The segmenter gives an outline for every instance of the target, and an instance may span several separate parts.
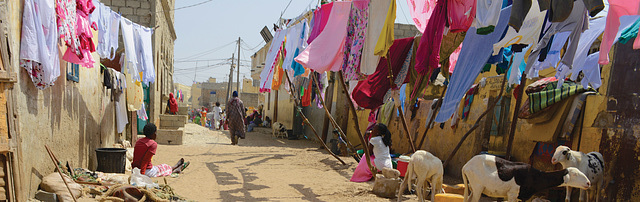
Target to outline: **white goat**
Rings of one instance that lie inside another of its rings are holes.
[[[548,172],[544,172],[536,169],[527,164],[508,161],[504,159],[490,155],[477,155],[467,162],[462,169],[463,181],[465,186],[464,195],[465,202],[470,200],[474,202],[478,202],[482,194],[492,197],[499,198],[506,198],[510,202],[515,202],[519,199],[525,201],[538,192],[552,187],[561,186],[571,186],[586,189],[590,187],[590,183],[587,177],[576,168],[569,168],[558,171]],[[469,197],[469,188],[472,193]]]
[[[560,163],[563,168],[574,167],[578,169],[586,175],[593,184],[591,188],[587,190],[580,190],[579,201],[584,201],[586,196],[587,201],[591,196],[595,196],[597,202],[599,199],[599,193],[604,183],[604,165],[603,156],[597,152],[591,152],[587,154],[577,151],[572,151],[568,146],[558,146],[555,151],[551,162],[554,164]],[[570,201],[571,192],[571,188],[567,186],[566,196],[565,201]]]
[[[442,193],[443,175],[444,172],[442,163],[440,159],[430,153],[423,150],[418,150],[412,155],[408,165],[405,177],[400,187],[398,194],[398,201],[400,201],[403,193],[406,186],[410,190],[412,185],[411,181],[414,176],[417,177],[417,185],[416,189],[419,201],[424,201],[424,186],[427,181],[431,187],[431,201],[434,201],[436,193]]]

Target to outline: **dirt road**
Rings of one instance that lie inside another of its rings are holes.
[[[305,140],[289,140],[272,138],[269,129],[258,128],[256,132],[248,133],[246,139],[239,141],[239,146],[231,146],[227,131],[211,131],[203,127],[193,124],[186,124],[185,129],[184,144],[179,146],[159,145],[156,155],[153,160],[153,164],[166,163],[172,165],[181,157],[191,162],[190,166],[177,178],[166,177],[168,182],[178,194],[195,201],[347,201],[389,201],[390,199],[379,198],[371,193],[372,182],[366,183],[354,183],[349,180],[357,164],[353,158],[347,157],[341,157],[348,165],[342,165],[325,151],[320,149],[320,144]],[[406,195],[408,201],[416,200],[415,195]],[[153,179],[162,182],[161,177]]]

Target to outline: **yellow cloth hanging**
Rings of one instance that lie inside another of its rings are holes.
[[[392,45],[394,40],[394,27],[396,16],[396,0],[392,0],[387,14],[386,20],[379,38],[375,46],[374,54],[382,57],[386,57],[388,51]]]
[[[272,81],[272,90],[278,90],[282,83],[283,79],[284,72],[282,67],[283,67],[284,58],[285,54],[284,51],[284,47],[285,43],[283,43],[280,49],[280,51],[278,55],[276,64],[274,68],[275,68]]]

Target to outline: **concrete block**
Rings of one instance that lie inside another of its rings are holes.
[[[376,178],[373,186],[373,190],[372,190],[374,194],[380,197],[388,198],[392,198],[396,197],[396,194],[401,182],[400,178],[387,178],[380,174],[376,174]]]
[[[140,16],[143,17],[141,16],[146,16],[150,15],[151,11],[149,8],[137,8],[136,11],[136,15]]]
[[[180,129],[174,130],[161,129],[157,130],[156,142],[159,144],[168,145],[182,145],[183,143],[183,128],[178,128]]]
[[[47,202],[57,202],[57,195],[54,193],[47,192],[42,190],[38,190],[38,192],[36,193],[34,198],[37,200]]]
[[[136,8],[140,7],[140,2],[138,1],[134,1],[130,0],[126,2],[126,6],[132,8]]]
[[[114,6],[126,6],[126,0],[111,0],[111,5]]]
[[[150,8],[150,3],[148,2],[141,2],[140,7],[143,8]]]
[[[137,16],[128,16],[127,19],[128,17],[131,21],[139,24],[139,17]]]
[[[122,7],[124,8],[120,8],[119,10],[122,14],[123,16],[127,16],[127,18],[130,18],[133,13],[133,8]],[[117,0],[113,0],[115,1]]]

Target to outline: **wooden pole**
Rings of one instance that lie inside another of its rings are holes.
[[[473,131],[479,127],[480,122],[484,116],[494,109],[494,108],[497,104],[502,96],[504,92],[504,88],[507,80],[505,74],[503,77],[503,82],[502,80],[500,92],[497,99],[480,115],[473,126],[465,133],[452,152],[447,158],[443,164],[443,167],[446,167],[453,157],[457,152],[462,145],[465,140]],[[512,55],[508,66],[511,67],[511,65],[513,61],[513,55]],[[523,77],[525,76],[524,74]]]
[[[353,152],[355,152],[355,148],[349,141],[346,136],[346,135],[341,128],[337,123],[327,108],[319,90],[319,84],[317,80],[314,75],[311,75],[311,83],[312,81],[316,86],[318,90],[316,92],[327,117],[334,127],[334,128],[338,130],[340,134],[339,135],[343,138],[347,145],[352,151]]]
[[[524,87],[526,80],[526,73],[527,72],[523,73],[517,90],[516,91],[519,95],[516,100],[516,103],[512,119],[507,147],[506,156],[505,156],[507,160],[511,160],[511,151],[516,129],[518,117],[518,112],[520,108],[521,104],[521,102],[524,92]]]
[[[331,75],[330,79],[329,84],[326,91],[325,96],[328,101],[328,102],[323,104],[323,108],[327,109],[330,112],[333,104],[333,99],[335,78],[332,72],[328,72],[328,76],[329,74]],[[336,121],[334,119],[332,122],[329,119],[330,116],[325,116],[323,123],[322,136],[322,141],[326,141],[328,133],[329,125],[330,121],[332,124]],[[333,118],[332,115],[331,118]],[[335,124],[334,127],[335,129]]]
[[[308,121],[307,117],[303,114],[301,108],[301,104],[299,103],[299,99],[296,98],[295,93],[291,95],[294,96],[294,104],[297,106],[294,106],[297,110],[303,119],[304,123],[308,125],[312,130],[315,136],[319,139],[320,139],[320,137],[315,129],[312,124]],[[322,145],[330,154],[332,156],[342,163],[344,165],[346,165],[346,163],[333,153],[324,142],[325,141],[320,141]],[[287,72],[288,71],[284,71],[286,78],[287,79],[290,86],[290,89],[293,90],[295,89]]]
[[[424,132],[418,145],[419,150],[421,148],[422,148],[424,141],[429,130],[431,125],[432,125],[437,113],[442,105],[443,101],[442,100],[444,96],[448,86],[445,86],[436,106],[436,107],[432,112],[426,128]]]
[[[59,174],[66,187],[69,192],[69,193],[74,201],[77,202],[77,200],[71,190],[68,184],[63,176],[62,171],[59,169],[57,159],[56,161],[55,157],[49,148],[45,144],[45,147],[51,159],[55,166],[55,168],[54,172],[57,171],[58,171]]]
[[[404,111],[402,110],[402,106],[398,106],[397,109],[400,114],[400,118],[403,126],[405,130],[405,133],[408,138],[408,140],[410,147],[415,154],[415,152],[416,150],[412,136],[409,133],[408,127],[406,121],[404,114]]]
[[[373,174],[377,173],[377,171],[375,167],[371,165],[371,160],[368,149],[367,141],[365,141],[364,137],[360,128],[355,107],[349,95],[349,92],[346,86],[346,84],[343,73],[340,69],[339,74],[339,76],[341,81],[341,85],[344,91],[347,95],[346,98],[346,102],[347,102],[351,112],[353,115],[352,120],[353,118],[354,123],[353,124],[360,140],[363,147],[363,149],[366,159],[367,164],[369,168]]]

